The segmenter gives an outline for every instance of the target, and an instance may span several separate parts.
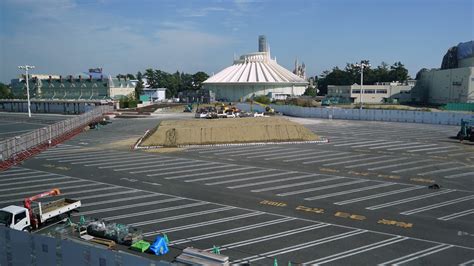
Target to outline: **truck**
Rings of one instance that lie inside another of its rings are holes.
[[[56,188],[49,191],[24,199],[23,206],[19,206],[11,205],[0,209],[0,223],[8,227],[16,230],[25,231],[35,230],[54,219],[61,219],[70,215],[72,211],[77,211],[80,206],[81,208],[81,201],[66,198],[62,198],[47,202],[37,201],[41,198],[52,196],[56,196],[61,194],[59,189]],[[36,205],[33,208],[32,205]]]
[[[461,142],[465,139],[467,139],[471,141],[474,141],[474,119],[472,120],[467,120],[461,119],[461,128],[457,135],[457,137]]]

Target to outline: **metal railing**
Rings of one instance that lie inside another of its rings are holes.
[[[107,105],[100,105],[85,113],[66,120],[61,121],[51,125],[41,128],[1,141],[0,142],[0,162],[15,158],[16,155],[23,152],[26,152],[30,149],[43,144],[51,143],[52,140],[79,128],[85,126],[101,117],[104,113],[113,112],[113,106]]]

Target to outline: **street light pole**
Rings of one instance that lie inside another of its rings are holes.
[[[364,63],[363,59],[360,64],[355,64],[356,67],[360,67],[361,71],[360,94],[360,110],[362,110],[362,104],[363,88],[363,73],[364,67],[370,67],[371,65],[367,63]]]
[[[27,93],[28,116],[31,117],[31,104],[30,100],[29,85],[29,80],[28,71],[29,69],[33,69],[36,67],[34,66],[24,65],[26,66],[20,66],[17,68],[24,70],[25,70],[26,75],[26,79]]]

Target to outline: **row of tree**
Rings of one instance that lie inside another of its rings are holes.
[[[355,83],[360,84],[360,68],[355,64],[347,63],[345,68],[341,69],[335,66],[332,70],[325,70],[319,77],[314,77],[315,82],[319,90],[319,94],[323,95],[327,94],[327,85],[351,85]],[[364,67],[363,84],[372,85],[379,82],[405,81],[410,78],[408,71],[401,62],[396,62],[390,66],[383,61],[380,65],[374,68],[370,67]],[[369,64],[369,60],[362,63]]]
[[[7,99],[14,98],[10,88],[9,86],[0,82],[0,99]]]
[[[156,88],[167,88],[167,97],[175,97],[179,94],[177,93],[188,90],[197,90],[202,88],[202,82],[209,78],[209,75],[204,72],[200,71],[194,74],[190,74],[182,72],[177,71],[174,73],[170,73],[160,70],[153,69],[149,68],[151,69],[146,69],[144,73],[138,72],[135,77],[133,74],[121,74],[117,75],[117,78],[137,79],[138,81],[136,88],[136,95],[138,96],[144,87],[143,79],[146,78],[147,82],[151,87]]]

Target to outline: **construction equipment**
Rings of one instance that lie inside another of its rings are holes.
[[[461,128],[457,135],[457,137],[461,142],[465,139],[467,139],[471,141],[474,141],[474,120],[467,120],[461,119]]]
[[[192,104],[187,104],[189,105],[186,105],[183,112],[192,112],[193,107]]]
[[[45,203],[37,202],[39,199],[50,196],[55,196],[60,195],[60,190],[56,188],[49,191],[24,199],[24,205],[23,207],[12,205],[6,207],[0,210],[0,222],[13,229],[18,230],[28,231],[40,228],[44,224],[51,219],[64,217],[65,215],[69,216],[71,212],[78,209],[81,205],[81,201],[71,199],[63,198],[53,201]],[[38,205],[33,208],[32,203]]]

